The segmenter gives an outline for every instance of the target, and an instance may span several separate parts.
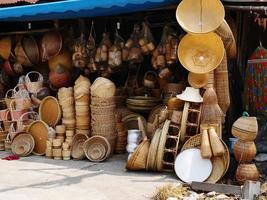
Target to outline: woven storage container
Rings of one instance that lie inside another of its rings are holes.
[[[100,107],[103,106],[109,106],[113,105],[114,107],[115,103],[115,98],[113,97],[105,98],[101,98],[92,96],[91,99],[91,105]]]
[[[244,184],[246,180],[254,181],[258,181],[260,175],[258,170],[255,164],[240,164],[237,169],[236,174],[236,180],[237,180],[239,184]]]
[[[216,83],[215,86],[216,94],[217,92],[218,103],[222,110],[225,115],[230,105],[230,99],[229,82],[228,75],[227,58],[226,53],[224,53],[224,57],[221,63],[218,67],[219,68],[215,69],[214,75]]]
[[[83,148],[84,143],[88,138],[88,136],[84,134],[76,133],[74,137],[73,136],[72,151],[72,157],[75,159],[80,160],[84,158],[85,158],[85,156]]]
[[[258,125],[256,117],[241,117],[235,121],[232,127],[232,132],[233,136],[244,141],[254,141],[257,135],[258,129]]]
[[[84,146],[84,151],[86,156],[90,161],[95,162],[100,162],[106,160],[109,156],[111,152],[111,149],[110,144],[107,139],[101,136],[94,136],[85,141]]]
[[[234,153],[236,160],[240,163],[248,163],[252,161],[255,158],[256,154],[256,146],[254,142],[247,142],[240,140],[238,140],[234,145]]]

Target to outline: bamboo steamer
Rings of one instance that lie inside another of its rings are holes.
[[[55,139],[53,139],[53,147],[56,148],[61,147],[62,143],[62,140],[59,138]]]
[[[66,137],[72,137],[74,134],[74,130],[66,130]]]
[[[257,150],[256,151],[256,146],[254,142],[247,142],[240,140],[239,140],[235,143],[234,147],[234,151],[235,159],[240,163],[248,163],[252,161],[255,158]]]
[[[258,129],[258,125],[256,117],[247,117],[243,116],[245,117],[240,117],[239,119],[235,121],[232,127],[232,132],[233,136],[244,141],[254,141],[257,135]]]
[[[127,162],[126,168],[129,170],[145,170],[146,168],[147,159],[150,145],[150,140],[144,139],[138,146]]]
[[[52,149],[53,155],[53,157],[62,157],[62,149],[60,148],[54,148],[56,149]]]
[[[240,185],[244,184],[246,180],[247,181],[249,180],[252,181],[258,181],[260,176],[259,172],[255,164],[240,164],[237,169],[236,174],[236,179]]]
[[[45,154],[47,158],[53,158],[53,153],[52,148],[46,148],[46,153]]]
[[[65,134],[66,130],[66,127],[63,125],[57,125],[56,128],[56,133],[59,134]]]

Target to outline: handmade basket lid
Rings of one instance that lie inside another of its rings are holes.
[[[190,85],[194,88],[201,88],[207,85],[208,83],[209,75],[207,74],[198,74],[190,72],[188,76],[188,81]]]
[[[39,111],[40,119],[42,120],[50,126],[56,126],[59,121],[61,117],[61,109],[57,99],[55,97],[49,96],[43,99],[39,107]]]
[[[204,182],[210,175],[212,171],[212,164],[211,160],[202,158],[200,150],[196,148],[192,148],[184,151],[180,153],[177,157],[175,161],[175,167],[174,167],[176,175],[183,181],[187,183],[189,183],[193,181]]]
[[[34,148],[35,144],[33,136],[25,132],[21,133],[18,133],[20,134],[16,135],[12,142],[11,147],[11,152],[19,156],[27,156],[32,153],[32,152]]]
[[[48,136],[49,128],[47,124],[43,121],[39,120],[32,122],[29,126],[27,130],[27,132],[31,134],[33,137],[35,142],[35,146],[33,150],[33,154],[40,155],[41,155],[45,154],[46,148],[46,143]]]
[[[257,136],[258,128],[257,118],[255,117],[247,117],[243,116],[245,117],[241,117],[235,121],[232,127],[232,132],[233,136],[244,141],[251,141],[255,140],[256,136]]]
[[[195,33],[207,33],[213,31],[220,26],[223,22],[225,16],[225,12],[224,7],[220,0],[183,0],[178,6],[176,12],[176,18],[178,22],[183,29],[188,32]]]
[[[212,33],[194,35],[190,34],[185,35],[180,42],[178,48],[178,57],[180,61],[184,68],[185,68],[189,71],[194,73],[201,74],[207,73],[217,68],[223,59],[224,55],[224,45],[220,37],[216,33],[210,32]]]

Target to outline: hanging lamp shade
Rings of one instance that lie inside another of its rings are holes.
[[[211,32],[212,33],[200,34],[188,34],[183,37],[179,44],[178,49],[178,57],[182,65],[189,71],[198,74],[204,74],[209,72],[213,70],[218,67],[222,60],[224,55],[224,46],[222,41],[220,37],[215,33]]]
[[[192,33],[200,34],[201,33],[207,33],[213,31],[219,27],[223,22],[225,16],[225,12],[224,7],[220,0],[183,0],[178,6],[176,12],[176,18],[181,27],[186,31]]]

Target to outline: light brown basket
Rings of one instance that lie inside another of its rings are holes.
[[[230,97],[229,84],[228,73],[227,62],[227,58],[226,53],[224,53],[224,57],[221,63],[215,71],[215,78],[216,82],[215,86],[216,94],[217,92],[218,103],[225,115],[230,105]]]
[[[109,106],[100,106],[102,107],[98,106],[94,106],[92,105],[90,106],[92,115],[95,114],[105,114],[103,113],[107,114],[110,113],[114,113],[115,111],[115,105]]]
[[[115,99],[114,97],[106,98],[101,98],[92,96],[91,99],[91,105],[96,106],[109,106],[113,105],[114,107],[115,103]]]
[[[130,170],[145,170],[146,168],[146,166],[148,155],[149,150],[150,146],[150,140],[143,140],[138,146],[127,162],[126,168]]]
[[[34,139],[31,134],[25,133],[20,133],[16,135],[16,136],[13,140],[11,145],[11,149],[12,153],[13,153],[20,156],[27,156],[32,153],[33,149],[34,149],[35,143]]]
[[[76,133],[73,138],[72,149],[72,157],[75,159],[80,160],[84,158],[85,158],[85,154],[83,148],[84,142],[88,139],[88,135],[84,134]]]
[[[86,156],[90,161],[95,162],[101,162],[107,159],[110,155],[111,151],[111,147],[109,141],[105,138],[101,136],[93,136],[85,141],[84,146],[84,151]]]

